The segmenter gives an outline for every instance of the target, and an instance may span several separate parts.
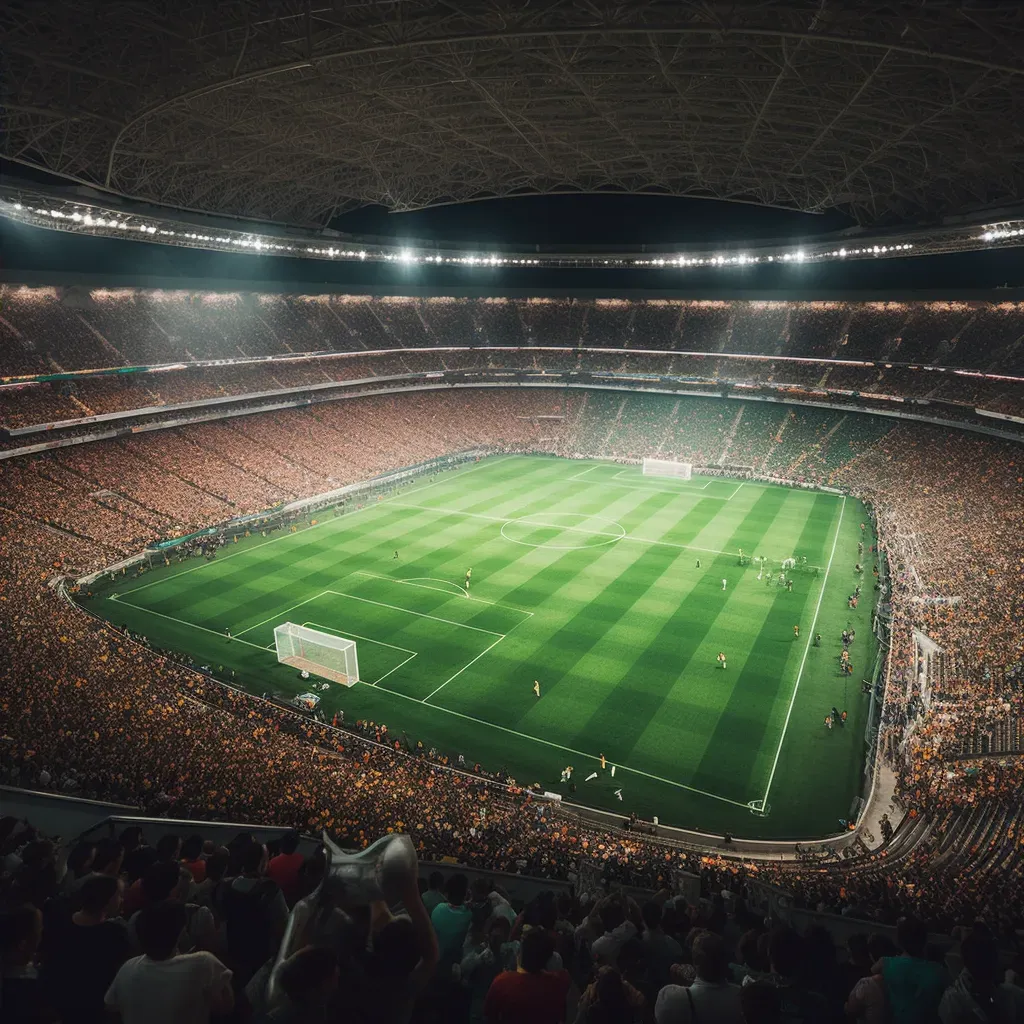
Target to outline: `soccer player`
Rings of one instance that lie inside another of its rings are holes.
[[[230,641],[231,637],[230,629],[226,627],[225,632],[226,638]]]
[[[791,593],[793,588],[793,579],[787,579],[786,583],[787,591]]]
[[[607,764],[605,754],[604,756],[603,751],[600,755],[600,761],[602,770],[606,770]]]
[[[614,790],[614,795],[618,798],[619,802],[623,800],[622,792],[621,788]]]
[[[717,656],[717,660],[720,666],[723,670],[727,668],[726,660],[726,656],[724,652],[719,652]]]
[[[397,549],[396,549],[393,554],[393,560],[398,560],[399,558],[399,553]]]
[[[722,590],[725,591],[727,587],[727,581],[724,577],[721,581],[722,585]]]
[[[820,648],[822,638],[820,633],[816,633],[814,639],[814,646]]]
[[[539,680],[534,680],[533,691],[537,699],[539,699],[541,695]]]
[[[794,638],[798,640],[800,633],[800,628],[798,624],[793,626]]]
[[[701,567],[701,561],[698,557],[696,560],[695,568],[699,570]]]
[[[824,724],[830,732],[833,726],[833,723],[831,715],[825,715]]]
[[[848,716],[846,710],[842,710],[840,717],[840,725],[844,727]]]

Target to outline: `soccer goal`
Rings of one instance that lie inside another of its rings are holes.
[[[643,475],[667,477],[688,480],[692,478],[692,464],[688,463],[649,458],[643,458]]]
[[[284,623],[274,629],[274,638],[278,661],[346,686],[353,686],[359,679],[357,652],[355,641],[292,623]]]

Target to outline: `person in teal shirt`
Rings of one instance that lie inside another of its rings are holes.
[[[464,942],[472,920],[472,914],[465,902],[468,888],[468,879],[461,873],[450,876],[445,890],[446,900],[438,904],[431,913],[431,922],[437,935],[440,955],[438,971],[440,976],[450,975],[452,965],[461,961]]]
[[[883,957],[873,969],[873,974],[881,974],[890,1021],[894,1024],[930,1024],[937,1020],[938,1008],[948,980],[944,966],[926,958],[927,934],[925,926],[915,917],[903,917],[897,924],[897,942],[903,954],[895,957]]]

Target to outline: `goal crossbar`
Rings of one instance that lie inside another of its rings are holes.
[[[359,678],[356,641],[304,626],[286,622],[274,628],[274,639],[278,662],[346,686],[353,686]]]

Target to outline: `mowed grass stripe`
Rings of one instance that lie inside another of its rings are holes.
[[[670,677],[674,680],[679,667],[687,663],[702,642],[718,613],[728,600],[728,591],[715,586],[715,581],[727,576],[736,566],[732,555],[719,556],[711,562],[701,585],[694,589],[637,654],[627,677],[619,682],[589,716],[583,728],[577,732],[573,745],[585,750],[603,737],[612,737],[620,758],[627,758],[647,726],[659,712],[671,689]],[[754,507],[729,539],[730,547],[749,545],[757,540],[766,523],[784,500],[784,495],[774,490],[762,493]],[[661,559],[662,571],[670,564]]]
[[[704,782],[721,777],[722,764],[727,764],[731,775],[741,780],[753,799],[764,782],[755,776],[755,768],[766,759],[762,746],[770,724],[781,726],[773,713],[780,695],[791,693],[796,663],[804,641],[794,641],[792,625],[802,625],[805,637],[810,626],[809,615],[823,582],[812,578],[798,577],[804,584],[803,594],[795,601],[788,600],[795,595],[778,589],[769,614],[757,635],[743,668],[733,683],[729,700],[707,744],[705,755],[694,777],[694,785],[702,787]],[[794,553],[807,556],[809,561],[821,557],[829,540],[839,501],[833,495],[817,494],[814,498]]]

